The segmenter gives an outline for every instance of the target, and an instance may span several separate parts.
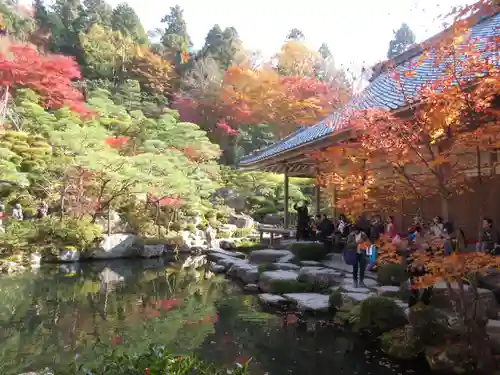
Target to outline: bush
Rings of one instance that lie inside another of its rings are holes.
[[[326,254],[325,249],[323,244],[319,243],[295,243],[289,248],[295,255],[298,261],[308,260],[319,261],[323,260]]]
[[[189,374],[212,375],[225,375],[229,373],[233,375],[244,375],[248,373],[247,368],[247,364],[235,366],[233,370],[225,370],[218,369],[194,356],[179,356],[171,354],[163,346],[152,346],[146,353],[142,354],[130,355],[113,351],[105,353],[100,359],[100,364],[92,368],[86,368],[78,365],[70,366],[63,370],[53,372],[54,375],[76,375],[95,374],[118,375],[128,374],[133,375],[142,375],[148,373],[159,375],[180,375]]]
[[[173,222],[172,224],[171,222],[169,229],[172,231],[176,232],[180,232],[182,228],[182,227],[181,223],[177,222]]]
[[[191,233],[196,233],[197,229],[195,224],[191,223],[185,225],[184,230],[189,231]]]
[[[231,238],[232,236],[232,232],[217,232],[216,237],[217,239],[224,238]]]
[[[382,285],[391,285],[398,286],[403,283],[407,281],[409,276],[404,265],[400,264],[383,264],[378,267],[377,278],[378,282]]]
[[[356,325],[356,330],[378,336],[383,333],[388,332],[394,329],[403,327],[407,322],[405,314],[402,308],[396,304],[395,300],[385,297],[370,297],[360,303],[359,320]]]
[[[233,237],[237,238],[241,238],[245,237],[249,235],[253,232],[253,228],[237,228],[233,233]]]
[[[329,295],[329,307],[332,309],[338,310],[342,305],[343,301],[343,296],[340,290],[338,289]]]
[[[424,345],[433,345],[437,343],[441,343],[449,335],[450,329],[447,317],[444,313],[432,307],[421,304],[417,304],[411,308],[408,319],[417,337],[421,340]]]
[[[417,357],[424,349],[419,338],[415,333],[411,326],[405,326],[405,327],[392,330],[383,334],[380,339],[381,341],[381,349],[390,356],[400,359],[408,360]]]

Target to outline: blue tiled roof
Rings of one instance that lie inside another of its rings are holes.
[[[393,73],[385,72],[376,77],[366,89],[354,98],[340,110],[330,115],[319,123],[313,126],[300,128],[282,140],[271,145],[264,149],[244,157],[239,162],[242,166],[254,163],[324,137],[336,132],[343,126],[347,117],[355,110],[371,109],[394,110],[406,106],[408,98],[416,98],[421,87],[438,79],[442,71],[429,57],[422,63],[416,64],[420,55],[400,65],[396,69],[401,77],[398,83],[393,77]],[[486,39],[500,34],[500,12],[471,27],[470,32],[471,37],[475,39]],[[498,68],[500,64],[500,51],[484,53],[484,57],[492,58]],[[410,69],[414,70],[415,74],[411,77],[407,77],[403,73]],[[398,86],[401,82],[403,90]]]

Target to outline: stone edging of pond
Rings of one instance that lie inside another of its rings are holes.
[[[257,294],[257,298],[264,306],[276,309],[292,311],[303,314],[318,314],[329,315],[337,325],[347,326],[361,334],[378,338],[382,350],[390,356],[400,359],[411,359],[424,354],[432,370],[461,374],[470,372],[470,363],[466,361],[468,347],[464,347],[464,342],[458,339],[454,327],[455,319],[441,309],[416,307],[410,310],[406,302],[401,299],[402,288],[395,286],[382,286],[370,275],[366,277],[364,287],[358,287],[354,284],[350,267],[342,263],[340,255],[334,260],[322,262],[310,261],[294,262],[295,255],[290,251],[269,249],[252,251],[246,260],[246,254],[218,249],[211,249],[206,251],[209,262],[208,268],[215,273],[223,273],[243,284],[245,292]],[[483,290],[482,295],[487,314],[490,337],[500,334],[500,322],[498,314],[495,296],[488,290]],[[446,291],[445,285],[436,285],[435,293],[440,299]]]

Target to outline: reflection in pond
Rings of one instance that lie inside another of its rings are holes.
[[[362,374],[385,375],[405,373],[405,369],[396,367],[376,354],[372,354],[359,342],[333,327],[324,327],[312,320],[303,323],[293,315],[286,318],[262,312],[253,296],[242,295],[238,287],[222,278],[202,269],[194,270],[184,268],[180,265],[164,265],[160,260],[130,261],[120,261],[84,264],[77,267],[59,266],[43,267],[36,272],[0,278],[0,373],[7,375],[56,366],[66,367],[76,357],[87,364],[96,363],[103,346],[112,347],[129,353],[146,351],[150,345],[156,343],[165,345],[173,352],[184,355],[194,351],[204,358],[224,366],[251,359],[251,373],[257,375],[306,374],[330,374],[334,367],[338,373],[347,375]]]

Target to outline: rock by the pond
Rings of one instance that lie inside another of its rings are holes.
[[[286,299],[278,295],[271,294],[267,293],[261,293],[263,294],[258,294],[258,298],[260,302],[266,305],[273,306],[281,306],[285,305],[289,303],[289,300]]]
[[[103,239],[99,245],[98,249],[94,250],[92,257],[96,259],[104,259],[125,258],[130,256],[134,254],[137,240],[138,239],[137,235],[133,234],[122,233],[120,234],[103,235]]]
[[[367,278],[365,278],[364,281],[364,285],[369,288],[374,288],[378,286],[378,284],[375,280]],[[349,285],[354,286],[354,280],[352,279],[352,275],[351,277],[345,276],[343,283],[345,286]]]
[[[326,286],[325,287],[329,287],[334,285],[338,285],[342,280],[342,274],[338,271],[332,269],[321,267],[302,267],[299,272],[299,280],[307,282],[314,284],[318,284]]]
[[[219,265],[224,266],[225,270],[229,270],[230,267],[237,263],[243,263],[248,264],[248,261],[237,258],[224,256],[215,261]]]
[[[228,218],[228,223],[234,225],[238,228],[252,228],[254,225],[254,220],[250,216],[242,214],[236,215],[238,214],[233,214],[235,215],[230,215]]]
[[[223,273],[225,270],[225,266],[216,264],[216,263],[211,262],[209,266],[209,270],[215,273]]]
[[[257,266],[252,264],[246,263],[245,261],[241,261],[233,264],[227,272],[228,276],[234,277],[240,279],[243,283],[248,284],[254,284],[258,282],[260,274]]]
[[[207,263],[207,259],[205,255],[200,255],[198,256],[190,256],[185,259],[181,267],[182,269],[187,268],[191,268],[195,269],[199,268],[203,266]]]
[[[275,281],[297,281],[299,275],[296,271],[277,270],[272,271],[266,271],[260,274],[259,283],[258,283],[261,290],[265,292],[268,292],[272,290],[271,284]]]
[[[487,289],[479,288],[477,289],[478,295],[478,301],[475,313],[484,318],[489,319],[496,319],[498,312],[498,305],[494,293]],[[450,298],[447,286],[444,282],[436,283],[433,289],[432,301],[432,305],[438,308],[447,308],[452,307],[453,302],[452,298]],[[464,287],[466,299],[466,303],[472,303],[475,298],[473,290],[470,286],[465,285]],[[456,294],[458,291],[458,285],[454,284],[452,285],[452,289]]]
[[[292,263],[283,263],[279,262],[277,263],[273,263],[273,265],[276,269],[281,270],[287,270],[298,271],[300,268],[301,267],[297,265]]]
[[[348,284],[341,287],[341,290],[348,293],[357,293],[366,294],[371,293],[371,290],[367,288],[361,287],[356,287],[352,284]]]
[[[116,272],[107,267],[100,272],[99,277],[100,281],[105,284],[119,282],[124,280],[124,277],[120,275]]]
[[[289,293],[282,296],[287,299],[292,301],[297,307],[299,311],[307,311],[324,312],[328,311],[329,307],[329,296],[321,294],[313,293]]]
[[[41,254],[37,253],[31,253],[30,256],[30,262],[31,266],[39,266],[41,262],[42,257]]]
[[[259,293],[260,290],[257,284],[255,284],[251,283],[244,286],[244,291],[248,293]]]
[[[400,294],[400,288],[396,286],[380,286],[375,288],[378,295],[383,296],[389,296],[387,297],[395,296],[399,294]]]
[[[80,251],[76,249],[61,249],[57,258],[57,261],[62,262],[78,262],[80,259]]]
[[[165,251],[165,245],[161,244],[148,244],[143,246],[145,247],[144,248],[140,255],[144,258],[150,258],[159,257],[163,255]]]
[[[245,258],[245,254],[240,252],[234,251],[230,251],[222,249],[209,249],[205,251],[209,254],[209,257],[214,256],[214,257],[221,256],[221,255],[243,259]]]
[[[321,263],[317,261],[307,260],[303,260],[305,261],[300,261],[300,265],[302,266],[319,267],[323,267]]]
[[[286,250],[263,249],[265,250],[255,250],[250,253],[249,258],[250,263],[257,264],[263,264],[268,263],[279,262],[283,257],[290,256],[294,257],[292,252]]]

